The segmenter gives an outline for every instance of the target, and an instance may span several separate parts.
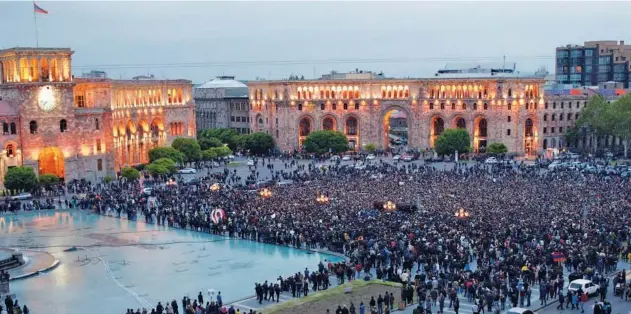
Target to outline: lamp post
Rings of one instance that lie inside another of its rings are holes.
[[[267,188],[264,188],[260,190],[259,193],[260,196],[265,199],[269,198],[273,195],[272,194],[271,190]]]
[[[383,204],[383,209],[386,211],[392,211],[396,210],[396,204],[393,202],[389,200]]]
[[[324,195],[325,194],[321,194],[317,197],[316,198],[316,202],[320,204],[326,204],[330,201],[329,200],[328,196]]]
[[[470,216],[469,212],[464,209],[465,208],[460,208],[455,214],[456,218],[465,219],[463,218],[468,218]]]

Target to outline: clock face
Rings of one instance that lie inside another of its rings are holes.
[[[53,110],[56,106],[56,104],[50,88],[46,88],[40,92],[38,99],[38,104],[40,108],[44,111],[49,111]]]

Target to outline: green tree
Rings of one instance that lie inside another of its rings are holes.
[[[216,138],[220,140],[223,144],[228,144],[233,137],[239,135],[234,129],[226,128],[216,128],[214,129],[206,129],[198,132],[198,139],[207,138]]]
[[[373,143],[369,143],[364,146],[364,148],[365,150],[371,153],[375,151],[376,151],[377,148],[375,144]]]
[[[176,138],[172,143],[172,147],[177,150],[184,154],[185,162],[193,162],[199,160],[201,157],[201,148],[199,143],[195,139],[183,138]]]
[[[274,140],[272,136],[266,133],[262,132],[257,132],[248,135],[245,139],[244,149],[251,151],[250,153],[258,155],[263,154],[267,154],[270,150],[274,148],[275,146]]]
[[[146,166],[147,171],[153,176],[156,177],[161,176],[165,176],[173,174],[178,170],[174,161],[168,158],[161,158]]]
[[[622,144],[624,149],[624,157],[627,159],[629,142],[631,141],[631,95],[627,94],[616,101],[608,105],[603,112],[600,123],[601,127],[606,128],[605,133],[620,138]]]
[[[39,184],[44,187],[48,189],[55,185],[59,183],[59,179],[56,175],[52,174],[44,174],[39,176]]]
[[[597,142],[595,137],[605,135],[610,135],[607,124],[609,123],[604,118],[603,112],[604,112],[608,105],[607,101],[602,95],[597,95],[590,98],[587,105],[582,109],[579,118],[575,123],[575,127],[579,133],[583,133],[587,136],[591,137],[592,146],[589,151],[594,151],[596,148]]]
[[[121,170],[121,175],[122,177],[132,181],[135,180],[139,179],[141,174],[139,171],[132,167],[126,167]]]
[[[161,158],[168,158],[178,163],[184,163],[184,154],[172,147],[157,147],[149,150],[149,158],[150,162],[154,161]]]
[[[21,190],[30,191],[34,190],[37,186],[38,182],[37,178],[32,168],[28,167],[12,167],[7,170],[5,177],[5,188],[12,190]]]
[[[112,181],[113,181],[113,178],[110,176],[108,175],[104,177],[104,182],[108,184]]]
[[[323,154],[328,152],[335,153],[339,153],[344,152],[348,150],[348,140],[346,136],[342,133],[337,131],[327,130],[323,130],[319,131],[316,131],[309,134],[304,142],[305,149],[309,152],[319,154]]]
[[[467,153],[471,144],[470,137],[466,129],[446,129],[436,140],[435,147],[437,154],[442,155],[448,155],[453,154],[457,151],[460,153]]]
[[[229,148],[225,146],[220,146],[222,147],[217,147],[209,149],[210,150],[211,150],[215,153],[217,157],[215,158],[222,158],[228,156],[232,154],[232,150]]]
[[[232,137],[229,142],[228,146],[231,150],[235,151],[244,149],[246,141],[249,135],[243,134],[239,135],[237,135]]]
[[[202,150],[201,156],[202,154],[202,160],[207,161],[213,160],[217,158],[218,157],[216,151],[213,149],[208,149],[203,151]]]
[[[217,138],[211,137],[209,138],[203,138],[199,139],[199,143],[201,150],[206,150],[213,147],[218,147],[222,146],[222,142]]]
[[[504,154],[508,152],[508,149],[506,145],[502,143],[498,142],[494,142],[489,144],[486,148],[486,153],[495,155]]]

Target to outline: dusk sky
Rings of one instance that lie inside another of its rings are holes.
[[[343,72],[356,69],[382,71],[389,77],[416,77],[431,76],[448,62],[502,62],[504,54],[508,62],[516,62],[520,72],[533,72],[543,64],[553,73],[555,47],[570,44],[581,44],[587,40],[625,40],[630,43],[631,18],[631,2],[518,2],[514,1],[494,2],[309,2],[305,1],[285,2],[113,2],[58,2],[38,1],[39,6],[49,11],[48,15],[37,15],[40,47],[69,47],[74,50],[73,71],[76,76],[93,69],[106,71],[111,78],[127,78],[142,74],[153,74],[159,78],[186,78],[198,84],[219,75],[233,75],[240,79],[280,79],[294,74],[312,78],[334,70]],[[32,1],[0,2],[0,48],[35,46],[35,32]]]

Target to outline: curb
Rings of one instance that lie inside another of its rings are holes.
[[[10,282],[11,281],[21,280],[33,277],[39,275],[39,274],[48,272],[54,269],[59,266],[60,262],[59,258],[55,258],[55,260],[50,266],[34,271],[30,273],[24,274],[16,277],[10,278]]]

